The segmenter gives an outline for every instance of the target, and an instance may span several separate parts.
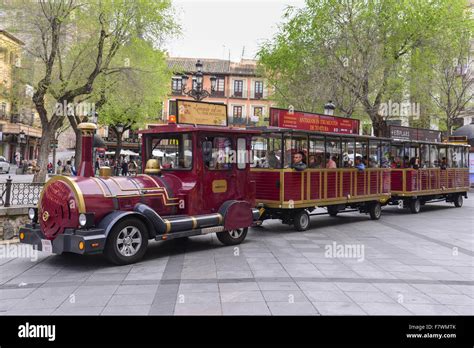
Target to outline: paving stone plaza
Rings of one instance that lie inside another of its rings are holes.
[[[474,225],[474,201],[468,198],[460,210],[447,203],[437,203],[424,206],[420,214],[415,215],[395,207],[385,207],[380,221],[373,221],[357,212],[342,214],[335,218],[324,215],[311,217],[311,228],[305,232],[297,232],[276,220],[264,223],[263,227],[251,229],[245,242],[237,247],[223,247],[213,234],[181,240],[151,243],[144,259],[138,264],[117,267],[108,263],[103,256],[47,255],[40,252],[37,259],[4,255],[0,260],[0,315],[308,315],[474,315],[473,229]]]

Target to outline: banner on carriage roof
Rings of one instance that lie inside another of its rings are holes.
[[[315,131],[348,134],[359,134],[359,120],[341,117],[297,111],[292,111],[284,109],[270,108],[270,126],[310,131]]]
[[[220,126],[227,126],[227,107],[225,104],[202,102],[186,100],[176,100],[177,123]]]
[[[389,137],[393,139],[404,140],[424,141],[431,142],[441,142],[441,131],[408,127],[391,125],[389,129]]]

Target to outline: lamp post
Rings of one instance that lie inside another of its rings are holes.
[[[198,101],[200,101],[212,95],[212,92],[214,92],[216,87],[217,77],[213,76],[210,77],[211,85],[211,93],[203,88],[203,80],[204,76],[202,71],[203,65],[199,59],[196,64],[196,71],[192,78],[192,86],[190,90],[186,90],[187,80],[188,82],[189,77],[184,74],[181,76],[182,84],[182,93]]]
[[[124,129],[124,125],[121,123],[119,123],[115,125],[115,129],[117,134],[117,145],[115,151],[115,175],[118,176],[119,174],[119,164],[120,156],[122,141],[122,137]]]
[[[329,115],[334,115],[334,111],[336,107],[335,106],[332,102],[331,99],[329,102],[324,105],[324,114]]]
[[[24,159],[24,150],[23,145],[26,144],[26,135],[24,131],[22,130],[21,130],[18,135],[18,142],[20,146],[20,157]]]

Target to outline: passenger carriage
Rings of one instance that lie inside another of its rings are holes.
[[[283,223],[292,225],[299,231],[306,230],[310,224],[310,215],[317,207],[326,207],[328,215],[335,216],[349,208],[356,209],[362,213],[368,213],[371,219],[379,219],[381,214],[381,205],[386,203],[390,197],[390,169],[389,165],[390,139],[385,139],[358,135],[358,126],[352,129],[346,128],[333,116],[277,110],[270,124],[285,124],[285,118],[289,119],[291,129],[273,126],[261,128],[262,134],[254,137],[252,141],[253,157],[254,161],[251,176],[256,184],[256,203],[261,209],[261,221],[268,219],[281,219]],[[299,152],[303,154],[306,170],[292,169],[292,155]],[[307,129],[329,129],[343,133],[313,131]],[[320,116],[324,117],[326,125],[332,123],[338,127],[328,127],[321,124]],[[356,160],[364,163],[365,169],[355,168]],[[309,127],[301,122],[310,123]]]
[[[407,127],[391,126],[390,133],[392,137],[391,154],[392,165],[391,174],[391,191],[392,197],[389,203],[404,208],[409,208],[412,213],[420,213],[421,206],[429,202],[444,201],[454,203],[455,207],[461,207],[469,189],[469,145],[459,142],[455,143],[449,140],[441,142],[441,132],[416,129]]]

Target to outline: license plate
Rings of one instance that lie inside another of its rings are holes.
[[[42,245],[42,251],[48,253],[52,253],[52,245],[51,241],[46,239],[42,239],[41,241]]]

